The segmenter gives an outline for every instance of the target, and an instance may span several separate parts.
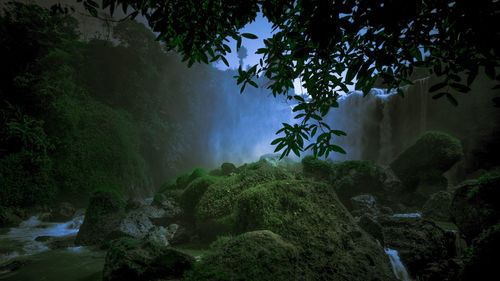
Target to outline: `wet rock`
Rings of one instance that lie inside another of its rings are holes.
[[[50,240],[54,237],[52,236],[39,236],[34,239],[34,240],[38,242],[45,242]]]
[[[452,196],[449,192],[445,191],[439,191],[431,196],[426,202],[422,208],[422,213],[423,217],[440,221],[450,221],[450,208]]]
[[[351,214],[356,217],[360,217],[364,215],[368,215],[369,216],[374,217],[378,216],[380,212],[377,207],[375,198],[371,195],[367,194],[362,194],[364,195],[359,195],[351,198],[350,200]]]
[[[155,227],[147,234],[146,239],[155,243],[156,244],[164,246],[168,246],[170,244],[169,241],[173,238],[176,233],[176,232],[179,227],[177,224],[171,224],[171,225],[167,227],[159,226],[160,227]]]
[[[421,276],[425,270],[432,263],[443,261],[455,257],[454,235],[451,236],[431,221],[419,218],[391,217],[381,217],[379,221],[382,226],[386,247],[397,250],[402,261],[406,266],[412,276]]]
[[[8,274],[8,273],[16,271],[25,266],[31,263],[31,261],[26,259],[21,259],[19,260],[14,260],[0,265],[0,276]],[[3,279],[1,276],[0,279]]]
[[[14,227],[19,225],[23,220],[15,211],[14,209],[6,207],[0,207],[0,227]]]
[[[125,281],[142,280],[146,281],[151,280],[165,280],[181,278],[186,270],[190,270],[193,266],[195,259],[190,256],[179,251],[163,246],[147,242],[143,242],[133,238],[122,238],[112,242],[106,255],[103,273],[103,281]]]
[[[500,198],[500,174],[487,174],[479,179],[465,182],[458,187],[454,193],[450,208],[451,215],[452,219],[465,238],[468,244],[484,230],[489,228],[500,221],[500,204],[498,204],[498,198]]]
[[[89,204],[85,215],[85,219],[79,230],[75,243],[78,245],[94,245],[103,243],[108,235],[119,228],[122,219],[125,213],[125,202],[116,190],[110,188],[106,189],[100,189],[93,192],[90,197]]]

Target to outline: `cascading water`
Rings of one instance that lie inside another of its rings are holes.
[[[400,259],[397,251],[389,248],[385,248],[387,249],[383,249],[388,256],[390,260],[391,264],[393,268],[393,271],[397,279],[403,281],[411,281],[411,280],[408,273],[405,268]]]
[[[38,237],[61,237],[65,236],[76,235],[80,227],[83,222],[84,216],[77,217],[70,221],[61,223],[44,222],[40,220],[40,216],[34,216],[23,222],[17,227],[11,228],[4,234],[0,235],[0,248],[3,248],[2,254],[0,251],[0,264],[8,261],[16,257],[25,256],[36,254],[50,249],[44,242],[35,240]]]

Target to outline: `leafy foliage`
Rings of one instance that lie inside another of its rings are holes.
[[[445,97],[454,105],[458,104],[454,93],[467,93],[482,66],[489,78],[500,82],[500,77],[494,69],[500,65],[500,30],[497,26],[500,19],[500,2],[492,0],[468,1],[430,1],[426,0],[396,1],[392,0],[360,1],[351,0],[343,1],[262,0],[256,1],[149,1],[102,0],[102,8],[109,8],[111,14],[120,4],[124,12],[131,11],[131,18],[141,13],[169,49],[179,51],[190,67],[195,61],[207,63],[220,60],[227,64],[225,57],[232,49],[226,44],[229,37],[237,41],[236,51],[240,50],[242,38],[256,39],[256,35],[238,32],[248,23],[254,20],[259,11],[271,22],[275,31],[272,37],[264,40],[265,47],[256,52],[264,56],[260,63],[245,70],[238,68],[237,82],[243,91],[247,84],[258,87],[254,80],[262,74],[270,80],[268,88],[274,96],[283,95],[298,102],[294,109],[300,122],[294,126],[284,123],[280,132],[285,135],[273,142],[278,152],[283,149],[282,157],[292,152],[297,154],[310,148],[318,157],[333,152],[346,153],[333,143],[335,138],[346,133],[331,128],[321,120],[330,109],[338,106],[337,100],[342,92],[348,93],[347,85],[354,85],[366,95],[378,79],[402,95],[401,86],[413,83],[409,79],[416,68],[426,68],[428,73],[442,77],[442,81],[431,88],[435,99]],[[291,94],[293,81],[299,77],[311,98],[307,99]],[[94,1],[85,0],[84,5],[93,15],[97,15],[98,4]],[[304,148],[304,140],[310,140],[310,144]]]

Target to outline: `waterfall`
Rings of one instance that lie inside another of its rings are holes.
[[[397,279],[403,281],[411,281],[411,280],[406,269],[402,263],[400,259],[397,251],[389,248],[385,248],[387,249],[383,249],[388,256],[390,260],[391,264],[393,268],[393,271]]]
[[[336,137],[333,142],[346,150],[347,155],[333,154],[333,160],[343,161],[348,160],[371,160],[380,164],[388,164],[410,145],[414,142],[417,137],[428,130],[438,130],[448,133],[461,140],[466,152],[481,147],[481,142],[491,137],[495,129],[496,120],[500,120],[500,111],[493,107],[491,99],[499,90],[492,90],[494,83],[490,81],[483,75],[479,75],[476,82],[471,86],[471,92],[466,94],[451,92],[458,101],[458,107],[451,105],[445,97],[435,100],[431,98],[435,93],[428,93],[429,88],[442,80],[442,78],[430,77],[415,80],[413,84],[402,88],[404,97],[382,89],[373,89],[365,96],[359,91],[355,91],[338,99],[339,108],[332,108],[324,119],[332,128],[344,131],[348,135]]]

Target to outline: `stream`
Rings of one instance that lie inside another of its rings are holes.
[[[16,227],[10,228],[0,228],[0,280],[24,281],[43,280],[93,281],[102,279],[102,270],[104,263],[105,251],[90,247],[80,247],[68,246],[76,236],[84,218],[83,216],[77,217],[65,223],[42,222],[39,216],[33,216]]]

